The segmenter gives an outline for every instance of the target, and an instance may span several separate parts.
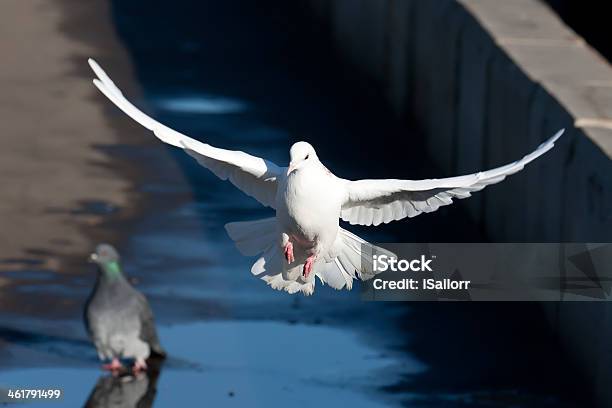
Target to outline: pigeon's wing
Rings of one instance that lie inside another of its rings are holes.
[[[154,133],[160,140],[171,145],[182,148],[202,165],[210,170],[221,179],[230,181],[238,188],[264,205],[274,208],[278,176],[283,175],[283,169],[271,162],[239,151],[234,151],[217,148],[198,141],[180,133],[158,122],[144,113],[127,100],[109,77],[94,60],[89,59],[89,63],[98,78],[93,80],[96,87],[121,110],[137,122]]]
[[[90,315],[90,309],[93,296],[95,292],[95,287],[94,289],[87,299],[83,309],[83,318],[85,326],[87,333],[91,338],[93,334]]]
[[[517,161],[501,167],[486,171],[468,175],[442,179],[418,180],[420,181],[390,179],[386,180],[360,180],[356,181],[342,180],[347,192],[345,201],[342,206],[341,219],[351,224],[370,225],[376,225],[419,215],[424,212],[432,212],[445,205],[451,204],[454,198],[462,199],[470,196],[472,192],[478,191],[489,185],[497,183],[504,180],[506,176],[513,174],[523,169],[525,165],[537,158],[552,148],[555,142],[565,130],[561,130],[551,138],[539,146],[536,150]]]
[[[150,345],[151,351],[160,356],[165,356],[166,354],[165,350],[161,347],[156,329],[152,311],[145,297],[141,293],[137,292],[137,297],[136,295],[139,310],[140,332],[139,338]]]

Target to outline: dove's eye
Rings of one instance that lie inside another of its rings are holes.
[[[309,155],[306,155],[305,159],[306,161],[309,157]]]

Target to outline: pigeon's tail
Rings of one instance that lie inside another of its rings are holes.
[[[373,245],[344,229],[340,228],[332,249],[327,255],[317,261],[313,267],[313,272],[309,278],[304,278],[302,274],[304,264],[287,265],[278,242],[278,231],[275,217],[256,221],[228,223],[225,227],[228,233],[242,254],[252,256],[262,254],[252,267],[251,272],[263,280],[274,289],[286,291],[292,293],[301,292],[306,295],[310,295],[314,292],[315,284],[314,276],[318,276],[323,284],[327,284],[337,290],[345,289],[350,290],[354,279],[366,280],[372,278],[370,253],[385,253],[392,257],[396,255]]]

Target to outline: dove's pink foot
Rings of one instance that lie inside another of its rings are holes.
[[[118,371],[122,369],[124,367],[123,366],[119,360],[120,359],[114,358],[113,358],[110,364],[105,364],[101,367],[105,370],[112,371]]]
[[[314,262],[315,257],[314,255],[310,255],[306,260],[304,264],[303,272],[303,276],[304,278],[308,278],[309,274],[311,273]]]
[[[290,264],[294,262],[293,246],[291,242],[289,242],[285,245],[284,250],[284,255],[286,260],[288,264]]]
[[[144,359],[137,359],[134,364],[132,368],[132,371],[135,375],[139,373],[147,370],[147,365]]]

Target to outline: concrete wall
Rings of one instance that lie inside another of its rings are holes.
[[[487,189],[466,201],[470,216],[484,227],[492,239],[512,241],[610,241],[612,235],[612,68],[578,36],[564,25],[548,7],[535,0],[309,0],[317,18],[330,27],[332,40],[346,60],[385,89],[390,104],[398,116],[412,116],[427,135],[427,146],[441,173],[435,176],[447,176],[481,170],[516,160],[564,126],[568,131],[553,152],[529,167],[528,173]]]
[[[390,104],[398,116],[414,118],[427,136],[427,146],[441,173],[433,176],[448,176],[477,171],[514,161],[562,128],[568,129],[553,151],[529,166],[521,176],[511,177],[499,185],[493,186],[465,201],[471,217],[484,227],[492,240],[525,242],[552,241],[612,242],[612,67],[565,25],[548,7],[535,0],[308,0],[321,23],[328,25],[338,52],[364,74],[384,88]],[[552,325],[587,375],[602,406],[612,406],[612,364],[612,316],[607,303],[566,303],[545,303],[544,308]]]

